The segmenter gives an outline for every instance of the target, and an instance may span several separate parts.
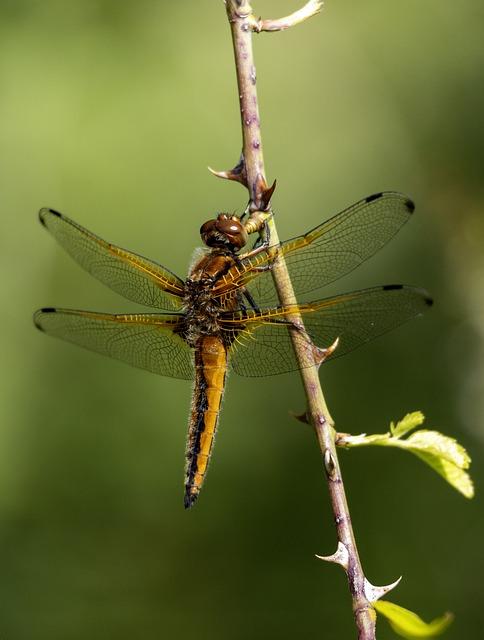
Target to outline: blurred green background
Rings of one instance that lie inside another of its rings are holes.
[[[242,212],[247,197],[240,186],[211,178],[205,166],[226,169],[236,162],[240,148],[240,127],[230,36],[222,1],[170,2],[159,0],[0,0],[0,244],[2,325],[0,388],[0,635],[7,640],[143,638],[355,638],[346,580],[340,569],[313,559],[335,549],[335,535],[317,446],[311,430],[291,419],[288,412],[305,408],[297,374],[258,380],[230,377],[213,461],[201,498],[193,510],[185,513],[182,502],[185,435],[191,388],[188,383],[153,376],[36,333],[30,317],[35,308],[53,305],[109,311],[136,309],[81,271],[38,224],[36,213],[41,206],[53,206],[107,239],[152,258],[184,276],[202,223],[219,210]],[[279,179],[274,201],[281,238],[301,233],[363,196],[386,189],[404,190],[417,201],[417,215],[390,245],[366,265],[337,284],[340,291],[383,283],[404,282],[428,287],[437,301],[431,313],[322,370],[322,379],[330,408],[341,431],[378,433],[409,410],[422,409],[430,426],[458,438],[471,452],[478,497],[468,502],[416,459],[400,451],[364,449],[340,454],[354,523],[366,574],[377,585],[405,577],[390,599],[430,619],[449,608],[458,616],[446,638],[482,638],[483,510],[481,492],[484,433],[484,79],[484,6],[481,0],[406,2],[328,0],[323,15],[293,30],[255,39],[268,179]],[[254,12],[272,17],[297,9],[297,0],[254,0]],[[382,620],[378,638],[395,637]]]

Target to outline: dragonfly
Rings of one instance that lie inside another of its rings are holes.
[[[199,495],[211,456],[229,369],[240,375],[255,377],[280,374],[315,365],[309,354],[306,361],[296,359],[292,344],[295,331],[312,346],[339,344],[335,350],[327,350],[328,361],[341,356],[414,317],[421,315],[433,302],[424,289],[403,285],[383,285],[307,302],[300,301],[309,293],[317,290],[355,269],[385,245],[411,217],[415,207],[409,197],[396,192],[382,192],[365,198],[306,233],[275,245],[257,242],[247,251],[249,235],[241,217],[222,213],[202,225],[200,232],[204,247],[197,250],[187,277],[183,280],[158,263],[105,241],[54,209],[44,208],[39,211],[40,221],[74,260],[94,277],[129,300],[157,311],[148,313],[113,314],[60,308],[42,308],[34,314],[35,325],[43,332],[129,364],[164,376],[194,380],[186,450],[184,508],[191,508]],[[285,261],[297,303],[282,305],[272,275],[273,266],[281,259]],[[305,327],[293,323],[295,313],[302,318]]]

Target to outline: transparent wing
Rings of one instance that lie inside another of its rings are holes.
[[[320,288],[334,281],[353,270],[383,247],[409,219],[414,209],[414,204],[407,196],[394,192],[386,192],[370,196],[352,206],[305,234],[282,243],[278,246],[254,256],[241,260],[241,264],[229,271],[219,286],[215,294],[223,294],[228,287],[245,287],[259,307],[279,304],[279,299],[275,290],[271,273],[268,267],[279,254],[284,257],[290,274],[292,285],[297,296]]]
[[[133,366],[166,376],[184,379],[193,379],[193,358],[192,351],[185,341],[175,332],[181,328],[182,315],[159,314],[113,315],[94,312],[47,308],[37,311],[34,316],[34,322],[39,329],[50,335],[73,343],[90,350],[125,362]]]
[[[89,273],[118,293],[128,299],[146,306],[169,310],[177,310],[181,308],[184,289],[183,281],[160,265],[129,251],[108,243],[68,218],[51,209],[44,208],[39,211],[40,222],[47,228],[66,251]]]
[[[401,285],[389,285],[354,292],[298,306],[257,311],[226,313],[221,323],[227,335],[227,344],[231,344],[230,353],[231,368],[237,373],[246,376],[262,376],[280,374],[301,368],[296,359],[291,342],[290,331],[295,331],[288,320],[293,312],[299,312],[302,316],[306,330],[315,345],[322,348],[331,346],[337,337],[340,344],[329,360],[345,354],[424,312],[433,303],[426,291]],[[312,362],[309,348],[306,361],[302,363],[302,367],[311,366]]]

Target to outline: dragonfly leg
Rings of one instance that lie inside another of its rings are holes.
[[[291,320],[283,319],[275,319],[270,321],[271,323],[288,326],[287,327],[296,331],[300,333],[308,342],[312,343],[312,340],[308,334],[304,326],[303,326],[297,322]]]
[[[242,266],[242,260],[253,257],[263,250],[267,249],[267,247],[264,243],[264,246],[261,246],[256,249],[254,249],[247,253],[241,256],[237,256],[237,261],[236,261],[239,266]],[[269,271],[272,269],[273,263],[277,256],[277,254],[275,254],[270,263],[265,265],[254,266],[250,268],[254,272],[262,273],[263,272]]]
[[[272,263],[267,265],[261,266],[253,267],[253,271],[260,273],[266,272],[271,270],[273,265],[272,266]]]
[[[238,257],[242,259],[250,258],[255,256],[265,251],[269,248],[269,246],[268,242],[264,241],[259,245],[255,246],[254,247],[254,248]]]
[[[248,303],[251,309],[257,312],[260,310],[251,293],[244,288],[237,293],[237,301],[239,306],[242,311],[247,312],[248,308],[244,301],[244,297]]]
[[[238,292],[237,295],[237,303],[240,309],[245,312],[247,311],[247,307],[245,303],[243,298],[243,294],[240,292]]]
[[[251,250],[243,254],[240,258],[246,258],[255,256],[262,252],[266,251],[269,247],[270,243],[270,231],[269,226],[267,220],[264,220],[263,226],[264,230],[263,238],[259,237]]]
[[[254,311],[258,312],[259,308],[253,297],[250,293],[250,292],[245,289],[244,288],[243,295],[246,299]]]
[[[299,331],[303,331],[303,328],[296,323],[290,320],[278,319],[271,319],[269,324],[275,324],[284,325],[292,328]]]

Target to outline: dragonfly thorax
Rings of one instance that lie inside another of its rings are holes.
[[[213,280],[208,278],[199,280],[193,280],[189,278],[186,282],[185,307],[185,338],[190,345],[194,347],[201,336],[214,335],[218,334],[218,317],[221,311],[221,306],[212,298]]]
[[[237,262],[234,252],[227,247],[221,248],[217,247],[208,252],[203,253],[194,263],[191,268],[185,284],[184,306],[185,320],[185,339],[193,347],[199,337],[209,335],[219,335],[220,329],[218,320],[221,313],[227,309],[227,301],[213,294],[220,282]]]

